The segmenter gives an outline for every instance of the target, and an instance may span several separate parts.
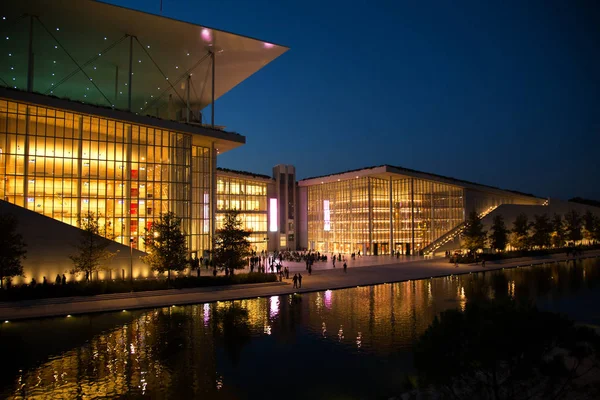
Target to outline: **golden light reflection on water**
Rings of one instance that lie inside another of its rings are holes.
[[[7,343],[15,343],[6,335],[24,336],[23,343],[39,345],[42,350],[45,343],[65,340],[60,350],[44,356],[12,374],[0,391],[1,398],[89,398],[145,395],[151,397],[206,397],[239,398],[231,373],[238,365],[259,362],[269,366],[278,362],[276,346],[284,346],[296,362],[303,363],[313,359],[317,341],[355,355],[362,364],[369,357],[387,357],[399,351],[408,352],[416,338],[423,332],[438,313],[449,308],[465,308],[467,303],[482,298],[505,297],[546,297],[550,294],[564,295],[588,282],[600,282],[599,270],[590,263],[583,272],[553,265],[531,269],[526,268],[397,283],[299,295],[273,296],[265,298],[163,308],[147,311],[108,314],[104,318],[111,322],[95,331],[93,317],[89,316],[6,324],[2,324],[0,333]],[[66,330],[76,339],[63,340]],[[16,351],[31,351],[27,348]]]

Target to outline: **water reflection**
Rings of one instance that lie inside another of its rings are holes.
[[[600,262],[592,260],[574,265],[560,264],[380,285],[302,295],[291,295],[180,307],[166,307],[154,310],[1,324],[0,352],[12,358],[12,364],[3,363],[0,380],[1,398],[96,398],[146,395],[152,398],[276,398],[285,393],[288,398],[329,398],[336,394],[342,397],[354,398],[393,395],[397,389],[398,376],[411,370],[410,346],[439,312],[449,308],[464,308],[468,302],[484,298],[512,297],[521,300],[536,299],[541,306],[566,312],[589,323],[599,323],[597,315],[590,315],[594,309],[581,304],[596,304],[600,297]],[[306,376],[308,370],[311,374],[311,385],[298,385],[290,394],[288,381]],[[269,377],[267,384],[256,376]]]

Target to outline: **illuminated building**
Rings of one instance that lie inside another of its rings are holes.
[[[242,228],[251,232],[249,239],[253,250],[257,252],[268,251],[269,236],[268,227],[268,198],[268,194],[273,192],[273,180],[270,176],[218,168],[217,173],[216,230],[222,228],[225,212],[232,210],[240,211],[239,218],[242,223]]]
[[[240,210],[240,218],[243,224],[242,228],[251,232],[249,240],[254,251],[277,251],[289,248],[296,249],[295,238],[295,215],[296,189],[295,170],[293,166],[287,165],[278,165],[273,168],[273,178],[268,176],[244,171],[238,171],[221,168],[217,168],[216,230],[221,228],[225,212],[229,210]]]
[[[198,253],[211,249],[215,227],[217,155],[245,144],[245,137],[214,124],[214,101],[287,50],[282,46],[214,29],[88,0],[29,0],[2,2],[0,27],[4,36],[0,48],[0,199],[75,227],[79,216],[91,211],[101,216],[100,223],[121,247],[121,253],[130,253],[130,248],[144,250],[143,234],[161,213],[173,211],[181,218],[190,251]],[[44,223],[44,230],[52,236],[53,225]],[[32,272],[26,262],[26,275],[38,277],[38,272]],[[210,109],[210,116],[201,115],[205,108]],[[124,265],[111,266],[129,272]]]
[[[427,254],[436,250],[459,233],[468,212],[475,211],[483,217],[501,205],[507,204],[532,205],[544,205],[547,200],[528,195],[460,180],[398,167],[385,165],[320,177],[310,178],[299,181],[300,224],[299,228],[300,246],[322,252],[348,253],[357,252],[374,255],[396,253],[409,254],[418,253]]]

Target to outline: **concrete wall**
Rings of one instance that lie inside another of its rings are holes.
[[[78,276],[69,274],[68,270],[72,268],[72,262],[68,257],[76,252],[75,246],[80,242],[80,229],[37,213],[4,201],[0,201],[0,214],[7,214],[15,216],[18,222],[18,230],[27,245],[27,257],[23,263],[25,277],[18,277],[12,280],[14,284],[29,283],[33,277],[38,282],[42,282],[44,276],[53,283],[57,274],[65,274],[68,281],[83,279],[82,273]],[[149,266],[143,263],[139,258],[147,253],[135,250],[131,256],[130,247],[114,242],[107,249],[112,252],[118,252],[114,258],[106,265],[106,271],[99,272],[93,279],[110,279],[112,269],[112,279],[121,278],[124,269],[125,279],[129,279],[130,271],[130,263],[133,259],[133,278],[154,276]]]
[[[298,216],[297,232],[298,234],[298,248],[308,248],[308,187],[298,187],[298,192],[297,196],[298,200],[298,210],[297,208]]]
[[[530,197],[511,193],[498,191],[498,193],[484,190],[478,190],[470,188],[465,188],[465,219],[467,219],[470,212],[475,210],[479,215],[490,208],[506,204],[535,205],[541,205],[547,200],[534,197]]]

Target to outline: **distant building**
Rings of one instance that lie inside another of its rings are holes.
[[[428,254],[438,249],[463,223],[469,212],[474,211],[483,217],[502,204],[544,205],[547,200],[529,195],[394,166],[384,165],[319,177],[304,179],[299,182],[300,225],[299,230],[300,246],[325,253],[334,252],[350,253],[359,251],[363,254],[379,255],[399,252],[403,254]]]

